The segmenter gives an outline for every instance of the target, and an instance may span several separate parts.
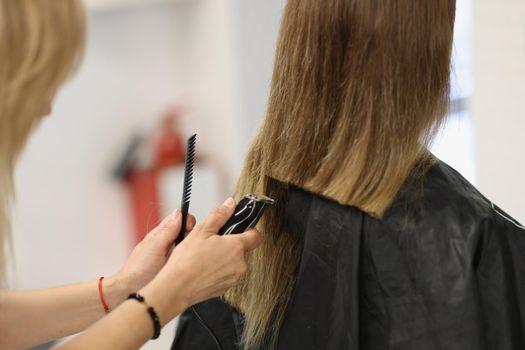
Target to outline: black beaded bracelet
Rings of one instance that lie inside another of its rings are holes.
[[[129,295],[127,299],[134,299],[141,303],[142,303],[147,307],[147,311],[153,323],[154,333],[152,338],[150,339],[157,339],[160,335],[161,331],[161,327],[159,318],[156,312],[153,307],[147,304],[144,297],[138,293],[133,293]]]

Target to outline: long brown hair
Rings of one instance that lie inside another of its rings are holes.
[[[259,228],[265,237],[264,245],[249,256],[250,271],[237,287],[226,294],[226,299],[245,314],[246,320],[242,341],[245,349],[255,349],[263,345],[267,348],[274,345],[293,288],[301,247],[300,241],[285,229],[286,184],[293,184],[332,199],[342,204],[355,206],[375,217],[381,217],[390,204],[416,163],[429,158],[428,145],[445,118],[449,99],[449,81],[455,12],[455,0],[430,1],[426,0],[289,0],[282,21],[268,106],[266,116],[249,151],[237,187],[237,193],[257,192],[277,198],[279,205],[269,211]]]
[[[16,159],[26,142],[30,132],[49,108],[52,100],[59,87],[77,64],[83,51],[85,30],[84,10],[80,0],[0,0],[0,213],[0,283],[3,279],[6,245],[9,229],[9,206],[13,193],[13,173]]]

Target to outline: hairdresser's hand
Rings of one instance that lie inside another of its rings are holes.
[[[245,253],[258,247],[262,241],[260,233],[254,229],[241,234],[222,236],[217,235],[219,230],[233,214],[235,207],[234,201],[230,198],[222,206],[215,208],[202,224],[196,226],[181,244],[174,249],[166,265],[152,282],[146,286],[142,292],[154,302],[161,311],[160,319],[169,320],[188,307],[201,301],[224,294],[228,289],[232,287],[247,270],[247,265]]]
[[[180,231],[181,223],[181,214],[178,210],[173,214],[168,216],[155,228],[147,234],[145,238],[136,246],[122,269],[117,275],[117,279],[127,285],[130,293],[137,291],[143,287],[153,279],[166,263],[169,257],[174,242]],[[191,231],[195,225],[195,217],[192,215],[188,215],[186,227],[186,232]]]

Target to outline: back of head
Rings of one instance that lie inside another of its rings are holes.
[[[255,191],[286,201],[284,184],[293,184],[337,201],[342,204],[355,206],[372,215],[380,217],[389,206],[405,180],[416,164],[425,164],[429,156],[427,146],[445,118],[449,99],[449,81],[455,10],[455,0],[432,1],[424,0],[289,0],[283,17],[277,50],[267,114],[248,154],[238,185],[238,194]],[[260,228],[266,238],[264,246],[251,255],[251,270],[240,286],[230,292],[226,298],[245,313],[247,318],[243,341],[247,348],[256,348],[265,337],[275,340],[291,291],[301,245],[285,229],[284,208],[278,206],[269,212]],[[270,320],[278,326],[268,328]]]
[[[13,170],[16,159],[25,144],[30,133],[42,116],[46,114],[59,87],[76,65],[83,51],[85,26],[83,8],[79,0],[0,0],[0,180],[0,277],[3,277],[5,246],[8,234],[9,201],[13,190]]]

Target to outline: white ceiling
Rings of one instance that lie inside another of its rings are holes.
[[[156,4],[162,2],[175,1],[173,0],[83,0],[89,10],[105,10],[134,5],[143,5]]]

